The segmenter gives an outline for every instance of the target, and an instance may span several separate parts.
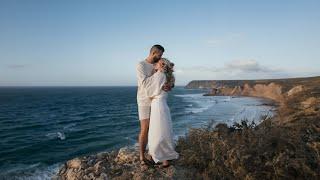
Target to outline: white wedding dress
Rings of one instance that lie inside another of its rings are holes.
[[[160,161],[161,162],[167,160],[178,159],[179,155],[175,150],[175,146],[173,137],[172,122],[171,117],[170,110],[167,104],[168,93],[162,90],[162,86],[165,84],[166,78],[165,74],[161,73],[160,75],[156,76],[151,85],[147,90],[148,97],[152,97],[150,120],[148,136],[148,144],[149,152],[148,152],[156,163]]]

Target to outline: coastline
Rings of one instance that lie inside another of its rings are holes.
[[[43,158],[36,155],[39,153],[34,152],[31,158],[26,157],[25,163],[16,163],[3,161],[3,165],[1,169],[0,177],[7,179],[48,179],[57,173],[63,163],[71,159],[85,155],[90,155],[105,151],[109,152],[115,149],[119,149],[128,145],[135,145],[137,142],[135,137],[138,133],[138,124],[134,123],[136,116],[132,117],[130,113],[134,111],[133,105],[134,101],[130,101],[129,106],[124,100],[120,105],[127,104],[126,112],[119,113],[119,116],[113,115],[108,119],[121,118],[122,124],[128,121],[125,125],[129,131],[123,126],[114,127],[113,129],[123,130],[113,139],[121,141],[113,146],[107,146],[111,142],[107,139],[102,140],[106,147],[99,149],[94,149],[77,153],[77,149],[72,149],[68,151],[62,149],[68,149],[72,146],[74,142],[83,137],[76,132],[82,132],[83,127],[81,122],[85,122],[89,118],[95,120],[87,128],[87,132],[95,133],[89,137],[98,137],[104,136],[108,137],[113,131],[100,134],[101,130],[105,130],[105,128],[96,129],[95,125],[100,126],[111,124],[106,119],[106,109],[112,109],[113,106],[106,107],[103,112],[89,113],[90,109],[86,110],[70,111],[67,113],[61,114],[54,111],[43,111],[43,108],[38,110],[44,114],[53,118],[47,123],[59,121],[59,114],[64,120],[59,122],[66,122],[57,127],[49,124],[45,127],[51,127],[49,131],[38,131],[38,133],[45,137],[42,141],[51,141],[50,145],[45,147],[55,147],[55,144],[64,144],[64,146],[59,146],[61,150],[56,149],[63,154],[62,156],[57,153],[49,153],[54,150],[53,148],[41,149],[47,153]],[[172,110],[173,123],[175,138],[175,142],[180,136],[184,136],[190,127],[201,127],[206,125],[209,120],[214,119],[216,123],[224,121],[230,124],[234,121],[238,121],[245,115],[251,119],[261,116],[258,114],[268,114],[269,107],[262,105],[263,101],[258,98],[254,98],[204,97],[203,95],[204,91],[200,90],[187,90],[182,87],[178,87],[170,95],[169,104]],[[100,143],[99,141],[83,141],[83,145],[77,148],[86,149],[87,144]],[[22,160],[18,154],[10,156],[10,154],[1,158],[5,159],[15,158],[21,162]],[[78,115],[76,119],[82,121],[68,123],[68,120],[74,119],[74,115]],[[49,109],[65,109],[64,106],[54,106]],[[95,107],[101,107],[101,104],[93,101]],[[48,89],[50,94],[60,91]],[[79,97],[77,95],[73,96],[67,96],[68,98]],[[60,98],[50,98],[54,101]],[[48,160],[52,159],[55,162],[48,162]],[[45,104],[50,104],[50,101],[46,101]],[[106,89],[98,90],[104,92]],[[135,96],[132,92],[130,96]],[[30,120],[24,122],[34,122]],[[36,104],[31,101],[27,105],[31,103]],[[72,105],[72,103],[63,103],[68,104]],[[91,92],[96,90],[93,88]],[[74,89],[79,91],[82,89]],[[20,134],[24,134],[22,130]],[[75,132],[78,136],[74,136]],[[19,119],[22,119],[22,115]],[[136,133],[131,133],[133,131]]]
[[[67,161],[60,169],[58,175],[52,179],[106,179],[110,178],[133,179],[152,179],[157,178],[178,179],[203,178],[207,177],[214,178],[238,178],[242,179],[247,178],[251,179],[268,178],[304,178],[315,179],[320,177],[320,156],[319,158],[320,146],[319,138],[320,130],[320,125],[318,120],[320,116],[319,107],[320,102],[318,84],[319,86],[320,78],[312,78],[303,83],[289,83],[283,84],[271,81],[265,84],[256,84],[246,85],[242,87],[222,87],[222,91],[210,95],[237,95],[241,96],[252,95],[272,99],[278,102],[277,113],[273,118],[267,118],[258,125],[249,124],[242,122],[232,128],[221,122],[213,128],[204,129],[199,128],[191,129],[187,136],[179,139],[177,145],[177,151],[180,155],[180,159],[172,161],[172,166],[166,169],[160,169],[150,168],[143,172],[139,167],[137,149],[130,147],[125,147],[116,151],[99,153],[95,155],[80,157]],[[232,91],[236,88],[240,91]]]
[[[167,169],[163,170],[152,167],[146,170],[141,170],[139,162],[139,148],[137,143],[125,146],[117,149],[109,151],[103,151],[99,153],[76,157],[61,164],[59,170],[56,175],[51,178],[54,179],[111,179],[115,178],[126,179],[145,179],[172,178],[185,179],[190,169],[179,165],[179,160],[175,160],[171,161],[172,166]],[[273,101],[264,98],[252,97],[262,103],[254,105],[255,107],[260,106],[268,106],[273,108],[268,109],[269,112],[273,112],[276,105]],[[205,125],[206,127],[212,125],[209,123],[214,123],[218,124],[220,123],[212,122],[208,121]],[[184,135],[179,137],[185,138],[189,131],[186,131]],[[179,143],[179,139],[175,139],[175,144]],[[190,129],[197,129],[201,127],[194,127]],[[239,96],[238,98],[244,98]]]

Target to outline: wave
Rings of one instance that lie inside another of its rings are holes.
[[[249,106],[244,107],[239,111],[235,114],[234,114],[232,118],[229,119],[229,123],[238,122],[243,121],[241,120],[246,120],[250,122],[255,122],[257,125],[262,120],[261,117],[265,116],[269,118],[273,116],[274,116],[273,108],[269,106],[253,106],[247,105]]]
[[[6,165],[8,169],[0,171],[0,179],[11,180],[51,180],[53,176],[57,174],[62,163],[58,163],[48,166],[46,164],[40,163],[36,163],[34,164],[12,164]]]
[[[46,136],[50,138],[48,139],[56,139],[65,140],[66,138],[65,133],[63,132],[54,132],[50,133],[47,133]]]
[[[73,123],[69,124],[63,127],[64,130],[69,130],[70,131],[74,130],[74,128],[76,125],[76,123]]]
[[[203,112],[207,110],[211,107],[213,106],[213,104],[210,100],[210,97],[204,97],[202,93],[199,93],[195,94],[181,94],[173,95],[177,97],[183,98],[184,102],[188,103],[185,106],[184,104],[185,109],[185,113],[190,114],[197,114]]]
[[[78,130],[74,127],[76,127],[77,123],[71,123],[69,124],[68,124],[64,126],[63,126],[62,130],[55,132],[50,132],[46,134],[46,138],[47,137],[50,139],[56,139],[65,140],[66,138],[66,133]]]
[[[173,95],[177,97],[178,97],[193,98],[201,96],[202,98],[203,94],[204,93],[197,93],[193,94],[179,94]]]

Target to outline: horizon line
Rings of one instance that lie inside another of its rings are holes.
[[[1,86],[0,84],[0,88],[13,87],[138,87],[135,85],[90,85],[92,86],[88,85],[19,85],[5,86]],[[187,85],[176,85],[176,87],[180,87],[185,86]]]

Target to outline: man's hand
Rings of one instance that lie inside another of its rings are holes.
[[[165,92],[171,91],[171,86],[167,83],[165,83],[162,88],[162,90],[167,91]]]
[[[151,75],[152,74],[153,74],[157,72],[157,70],[153,68],[152,71]]]

